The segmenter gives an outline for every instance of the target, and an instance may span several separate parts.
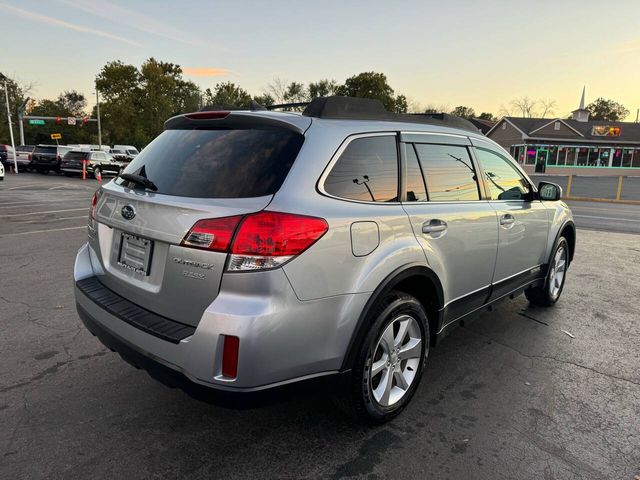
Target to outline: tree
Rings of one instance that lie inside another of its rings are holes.
[[[364,72],[347,79],[344,85],[340,85],[335,92],[339,95],[377,99],[382,102],[386,109],[390,111],[406,111],[407,107],[406,97],[402,96],[402,98],[397,101],[393,90],[388,83],[386,77],[383,73],[371,72]]]
[[[272,82],[268,84],[263,93],[264,95],[268,95],[274,99],[275,104],[280,104],[285,103],[285,97],[287,90],[287,83],[283,80],[281,78],[275,77]]]
[[[5,100],[4,82],[6,81],[8,94],[14,138],[16,145],[19,141],[17,134],[17,111],[27,97],[33,85],[26,85],[21,83],[17,80],[0,73],[0,143],[10,144],[10,137]]]
[[[284,96],[285,103],[299,103],[308,101],[308,93],[303,83],[291,82],[286,88]]]
[[[396,113],[406,113],[408,110],[408,101],[406,96],[401,94],[395,97],[394,106],[392,111]]]
[[[315,98],[328,96],[335,95],[338,85],[335,80],[322,79],[317,82],[313,82],[309,83],[308,88],[308,95],[311,100]]]
[[[494,121],[498,120],[492,115],[494,114],[487,112],[483,112],[477,117],[480,119],[485,120]]]
[[[263,95],[254,96],[253,99],[258,104],[266,107],[272,105],[276,104],[274,99],[271,95],[267,94],[261,94]]]
[[[538,102],[526,96],[522,97],[516,98],[510,102],[511,108],[522,115],[520,116],[527,118],[531,118],[535,116],[534,110]]]
[[[629,110],[624,106],[618,102],[600,97],[586,107],[591,113],[591,120],[617,121],[622,121],[629,115]]]
[[[237,85],[229,81],[227,82],[216,84],[213,95],[208,103],[209,104],[224,107],[239,107],[241,108],[249,106],[252,100],[251,95],[246,91]]]
[[[450,112],[453,115],[463,118],[470,118],[475,117],[475,111],[473,108],[464,106],[459,106],[455,108]]]
[[[76,91],[72,90],[63,92],[54,100],[46,99],[40,100],[31,113],[33,115],[55,117],[60,117],[60,123],[48,121],[40,126],[24,125],[25,141],[29,143],[52,143],[50,136],[53,133],[60,133],[62,138],[61,144],[74,144],[97,143],[97,130],[95,124],[85,125],[81,122],[75,125],[68,125],[67,117],[83,117],[87,115],[86,111],[87,101],[84,95]]]
[[[556,101],[551,99],[541,99],[537,102],[540,107],[540,111],[539,116],[541,118],[545,118],[548,116],[554,116],[554,110],[556,106]]]

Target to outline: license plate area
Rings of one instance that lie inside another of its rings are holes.
[[[125,269],[148,276],[149,274],[153,245],[153,241],[148,239],[122,232],[121,236],[120,247],[118,258],[118,265]]]

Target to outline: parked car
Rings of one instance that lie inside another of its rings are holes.
[[[51,145],[37,145],[32,152],[31,169],[43,174],[47,174],[51,171],[58,173],[60,172],[61,158],[72,149],[70,147]]]
[[[82,174],[83,168],[83,162],[86,162],[86,173],[91,176],[97,177],[99,173],[107,175],[117,175],[123,168],[125,164],[117,161],[108,153],[99,151],[73,150],[65,154],[61,164],[61,170],[65,175],[70,176],[76,174]]]
[[[18,165],[19,170],[31,171],[31,164],[32,154],[35,147],[34,145],[21,145],[16,147],[16,158]]]
[[[342,400],[369,421],[385,422],[399,413],[415,393],[431,348],[455,326],[523,292],[534,305],[552,306],[560,299],[577,237],[570,209],[561,200],[561,187],[547,182],[535,185],[506,151],[460,119],[391,114],[376,100],[330,97],[313,100],[301,114],[258,111],[202,112],[177,116],[165,122],[165,129],[115,180],[101,186],[91,202],[87,243],[78,252],[74,271],[77,311],[88,329],[109,347],[162,382],[215,402],[222,396],[242,397],[308,380],[345,384]]]
[[[138,153],[133,153],[133,150],[119,149],[113,148],[108,151],[116,160],[126,163],[128,163],[136,157]]]
[[[14,151],[11,145],[4,144],[0,144],[0,162],[5,169],[13,168],[13,153]]]
[[[124,151],[128,155],[132,157],[136,157],[139,153],[138,149],[134,146],[130,145],[114,145],[113,148],[115,150]]]

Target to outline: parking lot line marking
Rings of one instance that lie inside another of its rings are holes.
[[[36,202],[38,203],[30,202],[4,203],[0,202],[0,208],[10,208],[27,207],[31,207],[47,205],[54,203],[68,203],[75,200],[82,200],[83,198],[78,199],[74,199],[54,200],[47,202]],[[89,197],[86,197],[87,201],[89,201]]]
[[[56,213],[74,211],[86,210],[88,208],[86,207],[81,207],[83,208],[68,209],[49,211],[38,212],[34,212],[15,214],[6,214],[0,215],[0,217],[16,217],[32,215],[45,214]]]
[[[38,184],[33,184],[21,185],[13,187],[8,188],[7,190],[15,190],[23,188],[33,187],[36,186],[41,186],[44,184],[40,183],[36,183]]]
[[[614,221],[622,221],[636,223],[640,223],[640,220],[634,219],[630,219],[615,217],[607,217],[597,216],[587,215],[575,214],[572,216],[577,217],[582,217],[587,218],[598,219]]]
[[[18,236],[31,234],[44,233],[63,231],[81,229],[87,229],[86,224],[85,226],[73,227],[62,228],[54,229],[40,230],[25,232],[9,234],[0,234],[0,238]]]

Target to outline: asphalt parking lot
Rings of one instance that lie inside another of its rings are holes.
[[[108,351],[80,325],[71,291],[74,254],[83,243],[89,203],[96,181],[21,173],[9,176],[0,185],[0,408],[0,478],[296,478],[580,479],[632,479],[640,473],[640,316],[638,306],[640,287],[640,235],[579,229],[576,259],[569,272],[563,297],[554,309],[532,309],[523,297],[503,304],[464,328],[457,329],[434,350],[418,392],[405,412],[389,424],[375,428],[355,424],[322,396],[302,396],[259,409],[235,411],[207,405],[161,385]],[[640,208],[626,205],[634,217]]]

